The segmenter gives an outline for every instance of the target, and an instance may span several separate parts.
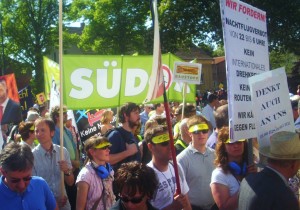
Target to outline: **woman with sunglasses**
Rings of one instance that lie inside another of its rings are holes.
[[[237,141],[231,141],[229,134],[229,128],[226,126],[221,129],[218,134],[218,141],[216,147],[216,156],[215,163],[217,167],[212,174],[210,187],[212,192],[213,197],[217,205],[220,210],[233,210],[238,208],[238,198],[240,183],[245,176],[249,173],[257,172],[255,165],[247,165],[247,146],[246,139],[241,139]]]
[[[111,145],[107,138],[95,135],[91,137],[85,141],[85,150],[87,157],[84,168],[80,172],[76,181],[77,191],[76,210],[83,210],[87,209],[92,210],[108,210],[112,205],[115,201],[115,197],[112,189],[112,185],[114,173],[109,163],[109,148]]]
[[[123,163],[116,173],[115,182],[116,187],[119,193],[119,199],[116,203],[110,210],[157,210],[150,203],[149,201],[153,196],[157,187],[158,187],[158,182],[154,170],[144,164],[136,162]]]

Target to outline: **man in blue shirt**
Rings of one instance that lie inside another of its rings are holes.
[[[45,180],[39,177],[32,176],[32,172],[34,159],[31,149],[28,145],[24,144],[10,143],[1,151],[0,158],[1,171],[2,175],[0,179],[0,197],[1,209],[23,210],[42,209],[51,210],[58,209],[56,203],[55,199],[50,189]]]

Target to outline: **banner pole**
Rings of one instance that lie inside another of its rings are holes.
[[[63,80],[63,64],[62,60],[63,52],[63,38],[62,34],[63,30],[62,25],[63,17],[62,19],[63,5],[63,1],[61,0],[59,2],[59,57],[60,77],[60,112],[59,116],[60,124],[60,160],[64,160],[63,147],[63,103],[63,84],[62,86]],[[61,197],[65,196],[64,195],[64,174],[65,173],[61,172],[61,187],[60,185],[61,193]]]

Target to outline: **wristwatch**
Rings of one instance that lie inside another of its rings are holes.
[[[66,176],[70,176],[72,172],[71,168],[70,170],[69,168],[66,173],[65,171],[64,174]]]

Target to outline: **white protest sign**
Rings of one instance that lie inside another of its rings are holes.
[[[173,79],[176,82],[185,82],[191,84],[200,84],[201,80],[201,76],[202,64],[197,63],[183,62],[175,62],[174,66]]]
[[[230,138],[235,141],[241,139],[255,137],[257,133],[252,111],[252,105],[250,92],[250,88],[248,82],[248,78],[254,75],[262,73],[269,70],[268,42],[267,37],[266,14],[265,12],[240,1],[226,0],[220,0],[221,14],[222,20],[224,41],[226,60],[226,68],[228,88],[229,112],[229,116]]]
[[[260,147],[264,147],[269,145],[269,140],[271,135],[279,131],[290,131],[295,132],[295,129],[292,112],[286,75],[284,68],[278,68],[278,69],[271,71],[266,72],[249,78],[249,82],[253,106],[253,114],[256,121],[257,133],[258,142]]]

